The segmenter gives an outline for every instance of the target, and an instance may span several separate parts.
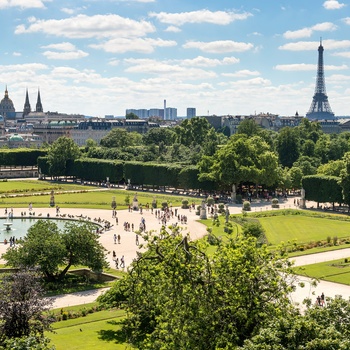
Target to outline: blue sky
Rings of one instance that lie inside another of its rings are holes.
[[[169,107],[177,107],[179,116],[186,115],[186,107],[195,107],[198,115],[246,115],[263,112],[283,115],[306,114],[310,106],[315,87],[319,40],[321,36],[324,48],[325,78],[330,105],[336,116],[350,115],[350,1],[322,0],[262,1],[258,0],[80,0],[0,0],[1,32],[0,93],[7,88],[17,111],[23,110],[26,88],[28,88],[31,105],[34,109],[39,87],[44,110],[66,113],[80,113],[91,116],[124,115],[126,108],[162,108],[165,98]]]

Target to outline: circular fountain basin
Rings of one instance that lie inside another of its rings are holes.
[[[24,237],[27,233],[28,229],[33,225],[39,220],[50,220],[54,221],[57,225],[59,230],[63,230],[65,225],[69,221],[74,221],[79,222],[79,220],[66,219],[60,218],[45,218],[39,217],[41,218],[29,217],[15,217],[13,218],[0,218],[0,242],[4,242],[5,238],[9,242],[10,237],[15,237],[15,239],[19,239]],[[95,222],[94,225],[98,226]]]

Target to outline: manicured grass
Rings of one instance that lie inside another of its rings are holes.
[[[321,240],[326,240],[328,236],[332,238],[336,235],[338,238],[349,237],[350,235],[350,222],[341,221],[324,218],[316,218],[305,216],[289,215],[284,216],[279,216],[258,218],[266,232],[266,236],[269,244],[276,245],[282,242],[289,242],[306,243]]]
[[[120,310],[110,310],[106,311],[102,311],[87,315],[87,316],[54,323],[53,326],[55,333],[46,332],[46,336],[51,339],[51,343],[56,346],[56,350],[83,350],[125,350],[127,344],[124,338],[120,332],[118,332],[121,328],[120,322],[125,315],[125,312]]]
[[[86,186],[75,184],[61,183],[57,183],[48,181],[26,180],[20,180],[16,181],[0,181],[0,194],[11,193],[33,193],[50,191],[52,190],[59,191],[82,190],[87,188]],[[90,189],[97,188],[95,187],[89,186]]]
[[[89,191],[87,192],[83,192],[59,194],[55,194],[55,203],[62,208],[71,208],[69,207],[79,208],[110,209],[111,207],[112,198],[115,197],[117,205],[117,209],[126,209],[125,200],[126,196],[129,195],[131,203],[136,191],[129,191],[114,189],[105,190],[100,188],[95,188],[88,186],[68,185],[64,183],[64,188],[56,191]],[[48,207],[50,200],[50,194],[40,195],[29,195],[33,192],[29,191],[28,195],[24,196],[19,195],[15,197],[0,198],[0,206],[5,207],[27,207],[31,203],[33,204],[33,208]],[[162,202],[166,202],[174,206],[181,206],[181,202],[185,197],[167,194],[162,194],[150,192],[137,192],[139,203],[144,206],[148,203],[150,206],[154,198],[156,199],[158,208],[161,207]],[[199,203],[199,199],[186,197],[191,202]],[[17,181],[11,181],[4,184],[10,183],[17,184]],[[42,192],[47,192],[47,190]]]
[[[350,285],[350,256],[346,264],[344,259],[342,259],[314,264],[307,265],[299,267],[295,267],[294,270],[296,274],[311,277],[341,284]]]

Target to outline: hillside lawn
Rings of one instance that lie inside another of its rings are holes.
[[[336,237],[341,238],[350,237],[350,222],[332,219],[308,217],[308,216],[287,215],[285,216],[263,217],[258,220],[264,228],[266,237],[270,245],[277,245],[282,242],[287,243],[307,243],[322,240],[327,240],[327,237]]]

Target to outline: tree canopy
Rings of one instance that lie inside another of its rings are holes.
[[[47,155],[49,164],[50,172],[53,176],[59,176],[66,175],[67,163],[76,159],[80,156],[80,152],[79,148],[72,139],[64,136],[57,139],[50,147]]]
[[[265,322],[272,318],[281,316],[290,310],[290,302],[287,294],[291,289],[292,280],[286,278],[290,271],[290,264],[288,260],[267,250],[266,246],[258,249],[256,237],[239,238],[220,245],[211,259],[206,253],[206,244],[182,236],[177,228],[170,231],[163,230],[161,239],[151,233],[144,236],[147,242],[147,250],[132,263],[129,273],[100,298],[101,302],[107,305],[123,307],[128,315],[124,328],[132,344],[141,349],[206,349],[230,349],[243,344],[244,340],[256,333]]]
[[[83,265],[100,272],[107,264],[105,257],[105,249],[98,240],[99,235],[95,233],[95,229],[92,224],[85,222],[67,222],[62,233],[58,228],[57,224],[49,220],[40,220],[30,227],[26,236],[16,245],[3,254],[3,257],[9,266],[31,268],[39,266],[41,271],[49,281],[56,281],[63,278],[71,266]]]

